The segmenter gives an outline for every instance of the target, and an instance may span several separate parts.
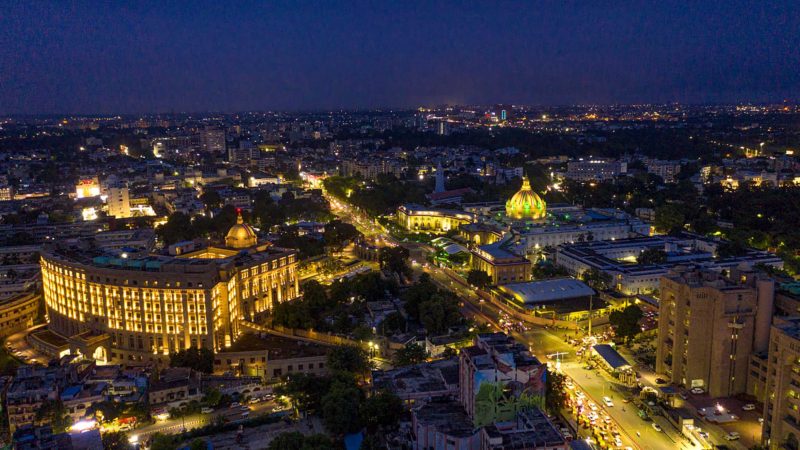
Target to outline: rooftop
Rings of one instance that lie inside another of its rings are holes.
[[[500,289],[509,293],[517,299],[527,305],[551,302],[561,300],[573,299],[579,297],[587,297],[594,294],[594,290],[583,282],[573,278],[561,278],[555,279],[517,283],[512,283],[501,286]]]
[[[269,360],[309,357],[326,355],[330,349],[330,347],[297,339],[293,339],[265,333],[256,334],[254,333],[243,333],[236,341],[233,345],[224,351],[225,353],[234,352],[267,351]]]

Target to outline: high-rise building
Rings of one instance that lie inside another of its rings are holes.
[[[798,439],[800,439],[800,316],[785,318],[776,318],[771,331],[767,363],[765,396],[764,401],[764,419],[762,429],[762,440],[770,449],[789,448],[798,448]]]
[[[201,147],[204,152],[211,153],[224,153],[226,148],[225,138],[225,129],[214,127],[206,127],[201,132]]]
[[[746,392],[751,353],[767,350],[774,298],[774,281],[756,272],[742,268],[732,269],[727,277],[713,271],[684,266],[678,266],[660,279],[661,290],[657,344],[656,371],[666,375],[673,383],[692,388],[703,388],[713,397],[726,397]]]
[[[127,218],[131,217],[129,189],[126,187],[112,187],[108,189],[107,207],[108,209],[108,215],[117,218]]]

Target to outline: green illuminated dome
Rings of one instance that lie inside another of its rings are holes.
[[[507,217],[518,220],[536,220],[544,218],[546,214],[546,204],[544,200],[532,190],[528,178],[523,176],[523,181],[521,189],[510,199],[506,203],[506,213]]]

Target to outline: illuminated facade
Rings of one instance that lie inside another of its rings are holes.
[[[530,281],[532,274],[532,265],[530,261],[524,257],[518,256],[510,252],[503,247],[503,241],[498,241],[493,244],[481,246],[473,250],[471,254],[471,269],[485,271],[492,281],[492,285],[500,285],[511,283]]]
[[[82,353],[99,361],[151,361],[160,356],[191,347],[203,347],[218,351],[231,345],[241,333],[240,320],[251,320],[277,303],[293,299],[300,294],[296,275],[297,255],[294,250],[273,248],[263,244],[243,249],[238,248],[210,247],[176,257],[156,255],[121,255],[117,257],[57,246],[45,248],[41,261],[43,289],[51,331],[72,341],[87,343]]]
[[[523,176],[523,181],[521,189],[510,199],[506,202],[506,216],[511,219],[520,220],[537,220],[545,218],[546,214],[546,204],[544,200],[532,190],[528,178]]]
[[[399,207],[397,213],[397,223],[407,230],[412,231],[438,233],[442,233],[457,229],[460,225],[472,223],[475,219],[474,215],[463,211],[432,208],[414,204],[407,204]]]

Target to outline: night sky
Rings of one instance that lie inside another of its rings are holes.
[[[469,104],[510,103],[540,105],[590,103],[684,102],[684,103],[800,100],[800,1],[762,1],[610,2],[595,0],[576,2],[416,2],[409,0],[390,2],[178,2],[13,2],[0,0],[0,113],[114,113],[202,111],[293,110],[380,107],[409,107],[446,103]]]

